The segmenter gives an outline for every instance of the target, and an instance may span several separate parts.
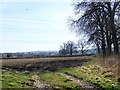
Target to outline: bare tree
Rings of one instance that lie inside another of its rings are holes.
[[[62,55],[67,55],[67,44],[66,43],[62,43],[64,44],[60,46],[59,54]]]
[[[78,48],[81,52],[82,55],[84,55],[86,50],[88,49],[88,44],[86,40],[85,39],[81,39],[79,40],[78,41],[78,45],[77,43]]]
[[[70,24],[74,31],[78,34],[84,33],[89,36],[89,41],[93,41],[96,43],[99,52],[101,48],[101,50],[103,55],[110,54],[111,54],[111,49],[113,43],[113,45],[114,53],[117,54],[119,53],[119,49],[118,44],[119,44],[118,33],[119,29],[115,27],[119,26],[119,20],[114,20],[118,18],[115,18],[120,16],[115,14],[117,14],[117,9],[120,8],[120,2],[77,2],[75,5],[75,18],[70,19]],[[83,14],[80,13],[83,12]]]
[[[73,55],[73,53],[77,53],[77,48],[76,44],[72,41],[68,41],[67,44],[67,50],[69,54],[69,55]]]
[[[68,41],[67,43],[63,43],[63,46],[62,44],[59,51],[60,55],[72,55],[78,52],[77,49],[77,45],[72,41]]]

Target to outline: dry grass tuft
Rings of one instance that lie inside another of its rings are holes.
[[[106,77],[112,77],[116,79],[118,79],[120,76],[119,72],[120,73],[119,71],[120,67],[119,63],[120,65],[120,60],[119,56],[115,55],[113,56],[112,56],[101,58],[98,59],[98,63],[97,64],[104,70],[101,70],[101,75],[104,75]]]

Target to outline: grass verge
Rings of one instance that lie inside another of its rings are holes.
[[[116,78],[114,77],[114,73],[109,69],[105,67],[101,67],[98,63],[95,63],[98,61],[93,60],[91,61],[84,64],[84,65],[72,68],[68,68],[59,70],[58,72],[66,73],[78,78],[85,80],[101,88],[108,89],[113,89],[117,90],[115,89],[119,90],[118,89],[120,90],[120,83],[118,83]]]

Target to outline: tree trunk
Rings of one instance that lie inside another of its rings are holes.
[[[114,4],[113,9],[112,8],[110,3],[111,2],[107,3],[109,16],[110,18],[110,22],[109,23],[112,35],[113,46],[114,48],[114,53],[117,54],[119,53],[119,50],[117,36],[117,30],[115,28],[114,18],[115,16],[115,12],[117,5],[118,4]]]
[[[104,57],[106,54],[106,48],[104,47],[106,47],[104,34],[103,29],[101,33],[102,33],[102,53]]]
[[[111,33],[108,29],[107,27],[106,29],[106,34],[107,46],[107,54],[110,55],[112,50],[111,47]]]
[[[105,41],[104,26],[103,26],[103,23],[100,21],[99,25],[101,30],[101,35],[102,35],[101,37],[102,37],[102,45],[101,48],[102,48],[102,54],[103,56],[106,56],[106,45],[105,42],[107,42]],[[103,20],[102,20],[103,21]]]
[[[97,39],[96,43],[97,49],[97,53],[100,54],[101,53],[100,50],[99,41]]]
[[[73,51],[71,47],[70,49],[70,54],[71,56]]]
[[[84,50],[82,48],[81,52],[83,56],[84,54]]]
[[[112,33],[112,38],[114,49],[114,53],[117,54],[119,53],[119,49],[118,45],[117,34],[116,35],[117,30],[115,29],[114,18],[114,14],[111,10],[110,17],[110,26]]]

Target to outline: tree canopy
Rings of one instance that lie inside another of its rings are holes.
[[[77,45],[72,41],[68,41],[67,43],[63,43],[63,45],[61,45],[59,53],[62,55],[72,55],[78,52],[77,49]]]
[[[75,14],[69,21],[70,24],[72,29],[78,34],[85,33],[83,34],[88,35],[89,39],[88,41],[94,43],[96,45],[98,52],[103,54],[104,55],[108,55],[112,53],[112,47],[113,49],[113,53],[117,54],[119,53],[120,39],[120,23],[119,19],[120,15],[119,14],[120,6],[120,2],[78,2],[74,4],[75,9],[74,10]]]

